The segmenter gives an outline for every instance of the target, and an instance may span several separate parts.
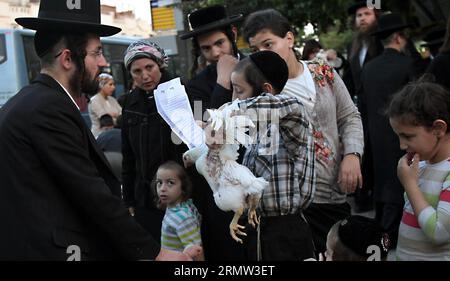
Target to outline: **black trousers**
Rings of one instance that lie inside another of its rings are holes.
[[[390,240],[390,249],[396,248],[397,243],[398,239],[398,235],[399,227],[403,213],[403,209],[404,205],[402,204],[388,203],[376,202],[376,214],[375,219],[383,229],[385,231],[388,233]]]
[[[305,217],[312,231],[314,243],[316,254],[320,253],[324,253],[326,250],[326,242],[328,233],[332,226],[337,222],[346,218],[351,215],[351,208],[348,203],[338,204],[318,204],[312,203],[304,212]]]
[[[314,251],[311,231],[308,225],[299,213],[298,215],[290,215],[270,217],[261,217],[260,234],[261,256],[262,261],[302,261],[308,258],[314,257]],[[257,230],[247,227],[247,249],[249,253],[249,260],[257,260]]]

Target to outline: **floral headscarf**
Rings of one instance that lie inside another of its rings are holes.
[[[141,40],[131,44],[127,49],[125,53],[124,59],[124,63],[127,69],[130,69],[130,66],[133,61],[139,58],[148,58],[154,60],[158,65],[162,69],[167,67],[169,59],[166,55],[163,49],[156,44],[148,40]]]

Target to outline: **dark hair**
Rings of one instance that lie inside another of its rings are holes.
[[[191,53],[193,60],[193,64],[190,70],[191,79],[196,73],[196,71],[198,67],[198,63],[197,58],[201,55],[201,51],[197,38],[206,33],[202,33],[193,37],[192,38],[192,48]],[[219,28],[216,30],[208,31],[211,32],[218,31],[223,32],[230,41],[232,47],[233,55],[237,57],[238,51],[235,35],[233,31],[232,32],[232,27],[231,25],[223,28]]]
[[[438,84],[429,82],[426,82],[427,77],[424,77],[418,81],[410,83],[393,96],[386,113],[389,118],[401,118],[402,122],[407,122],[416,126],[423,126],[429,128],[431,128],[435,120],[440,119],[450,125],[450,92]],[[450,126],[446,128],[449,133]]]
[[[112,126],[114,126],[114,122],[112,116],[109,114],[104,114],[99,118],[100,128]]]
[[[276,10],[272,9],[264,9],[266,10],[257,11],[252,13],[248,15],[244,23],[243,30],[243,35],[246,42],[249,43],[250,37],[254,36],[259,32],[264,29],[268,30],[275,35],[279,37],[284,38],[288,32],[295,33],[286,17]],[[301,55],[294,48],[293,50],[297,59],[301,59]]]
[[[86,49],[89,37],[89,34],[82,34],[75,33],[71,34],[61,34],[59,40],[52,46],[51,46],[49,51],[44,55],[40,59],[41,64],[42,68],[49,67],[55,62],[57,57],[62,49],[69,49],[71,53],[71,58],[75,63],[80,70],[84,72],[84,60],[87,54]]]
[[[233,72],[238,73],[242,73],[246,80],[248,84],[252,86],[252,97],[257,96],[264,92],[262,87],[264,83],[270,83],[267,79],[252,62],[248,57],[238,62],[233,71]]]
[[[190,179],[186,171],[181,165],[174,161],[167,161],[159,166],[158,170],[162,169],[166,169],[175,171],[178,177],[181,182],[181,186],[183,198],[182,199],[183,202],[187,200],[191,197],[192,189],[192,184]],[[161,203],[157,194],[157,184],[156,179],[157,175],[155,173],[154,179],[152,183],[152,191],[154,192],[155,196],[154,195],[156,206],[160,209],[164,209],[168,207]]]
[[[450,16],[449,16],[447,24],[446,35],[445,33],[444,41],[443,45],[440,47],[439,52],[442,53],[450,52]]]
[[[318,52],[323,48],[321,44],[317,41],[313,39],[309,40],[308,39],[305,43],[302,55],[302,60],[309,60],[309,56],[313,53],[317,53]]]

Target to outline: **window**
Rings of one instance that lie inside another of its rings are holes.
[[[27,74],[29,82],[30,82],[36,78],[36,77],[39,73],[41,68],[39,59],[35,51],[34,46],[34,41],[33,36],[23,36],[23,43],[24,47],[26,64],[27,70]]]
[[[4,63],[7,60],[6,45],[5,35],[4,34],[0,34],[0,64]]]

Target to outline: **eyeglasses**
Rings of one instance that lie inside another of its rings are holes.
[[[99,59],[103,56],[103,50],[101,49],[97,50],[91,51],[87,51],[87,55],[90,55],[94,57],[94,58],[98,60]],[[54,55],[54,58],[58,58],[62,53],[64,51],[59,52],[55,57]]]
[[[92,56],[96,58],[97,59],[101,59],[99,58],[103,56],[103,50],[101,49],[97,49],[99,50],[91,51],[87,51],[87,54]]]

